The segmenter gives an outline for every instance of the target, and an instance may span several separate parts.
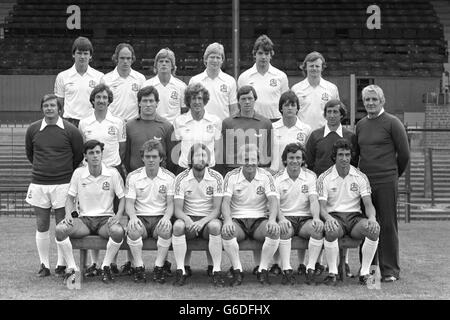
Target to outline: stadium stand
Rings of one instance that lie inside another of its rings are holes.
[[[332,76],[348,75],[352,71],[358,75],[377,75],[401,77],[440,77],[447,57],[443,28],[430,2],[425,0],[388,0],[379,5],[382,12],[382,27],[379,31],[366,29],[367,7],[373,3],[367,0],[306,0],[300,1],[278,0],[251,0],[240,3],[241,53],[241,71],[254,64],[250,50],[255,38],[263,33],[268,34],[277,46],[273,64],[282,67],[288,75],[298,75],[298,66],[305,55],[312,50],[320,51],[327,57],[330,67],[327,73]],[[7,54],[0,67],[0,74],[54,74],[72,64],[65,53],[76,35],[86,35],[93,41],[96,51],[93,66],[104,72],[114,67],[110,58],[112,49],[119,41],[128,41],[134,46],[139,57],[135,64],[137,70],[142,71],[151,66],[149,62],[160,47],[167,46],[173,48],[177,55],[179,75],[190,76],[203,70],[202,54],[207,44],[217,40],[225,45],[228,60],[226,71],[231,72],[231,1],[196,0],[150,1],[136,0],[117,2],[109,0],[77,0],[82,13],[82,30],[66,30],[66,8],[73,3],[63,0],[19,0],[8,18],[4,29],[5,39],[0,42],[0,49]]]

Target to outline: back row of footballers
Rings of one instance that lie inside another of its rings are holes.
[[[280,159],[287,168],[273,176],[267,171],[259,167],[259,152],[256,145],[246,144],[239,148],[238,157],[241,166],[228,173],[223,180],[221,174],[208,167],[210,160],[210,151],[204,144],[194,144],[189,150],[189,168],[175,177],[171,172],[159,166],[166,156],[161,143],[155,139],[145,142],[140,151],[144,166],[127,175],[125,190],[119,172],[102,164],[103,144],[96,140],[88,140],[84,145],[83,153],[87,161],[87,166],[76,169],[71,179],[65,208],[66,216],[56,227],[57,244],[68,265],[65,279],[70,278],[79,269],[75,263],[70,238],[79,238],[91,234],[96,234],[109,239],[102,267],[101,277],[104,282],[114,280],[110,265],[125,238],[130,248],[135,268],[134,281],[147,281],[142,256],[143,239],[150,237],[157,238],[158,251],[152,278],[159,283],[165,283],[164,263],[171,243],[177,267],[174,285],[183,286],[190,273],[185,269],[187,246],[187,240],[199,237],[209,240],[209,252],[212,258],[213,266],[211,277],[214,286],[223,286],[225,282],[221,270],[222,245],[232,264],[230,285],[241,285],[243,278],[243,270],[239,256],[239,242],[247,238],[263,242],[257,280],[263,284],[269,284],[268,265],[279,247],[283,274],[282,284],[294,284],[295,280],[290,262],[291,238],[295,235],[308,239],[309,259],[307,267],[306,284],[315,282],[314,266],[324,244],[330,272],[323,282],[330,285],[336,285],[338,250],[338,239],[346,234],[358,239],[364,239],[359,282],[365,285],[369,278],[369,268],[377,247],[379,230],[370,196],[370,186],[366,176],[350,164],[352,145],[345,139],[340,139],[332,147],[332,157],[335,164],[327,170],[316,180],[316,175],[305,167],[305,148],[299,143],[287,144]],[[125,229],[119,223],[125,211],[130,220]],[[116,195],[120,201],[117,212],[113,212],[113,200]],[[76,208],[78,198],[79,218],[73,218],[72,213]],[[360,200],[364,202],[366,218],[361,211]]]

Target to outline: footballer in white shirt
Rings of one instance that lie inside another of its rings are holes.
[[[238,153],[238,162],[242,166],[229,172],[224,179],[224,197],[222,205],[222,213],[224,221],[222,230],[223,246],[232,264],[232,275],[231,286],[240,285],[243,279],[242,267],[239,255],[239,242],[247,238],[253,239],[263,243],[257,274],[257,280],[262,284],[270,284],[268,273],[268,265],[278,247],[280,238],[280,228],[276,221],[278,210],[277,194],[273,179],[270,173],[264,169],[258,167],[259,159],[259,152],[256,144],[245,144],[240,147]]]
[[[319,176],[317,183],[321,217],[324,222],[325,238],[324,243],[325,253],[329,268],[329,273],[323,282],[328,285],[336,285],[337,275],[337,260],[339,252],[338,238],[348,235],[355,239],[365,239],[361,250],[362,257],[359,281],[365,286],[370,280],[369,269],[378,246],[380,227],[376,219],[376,212],[371,199],[371,190],[369,181],[366,175],[351,165],[352,145],[345,139],[340,139],[334,143],[332,151],[332,158],[335,164]],[[365,207],[365,217],[362,213],[360,203],[362,199]]]
[[[182,172],[176,177],[174,191],[175,215],[177,219],[173,226],[172,246],[177,266],[175,284],[175,286],[184,286],[190,270],[186,270],[185,265],[186,258],[187,246],[186,240],[193,239],[199,237],[208,240],[208,246],[212,261],[212,270],[211,275],[214,286],[224,287],[224,281],[221,274],[222,242],[221,233],[222,223],[219,219],[223,194],[223,178],[218,172],[208,167],[210,161],[211,153],[205,144],[197,143],[192,145],[188,156],[189,162],[189,168]]]
[[[64,281],[74,281],[75,272],[79,270],[74,260],[72,245],[69,238],[82,238],[92,234],[96,234],[108,240],[106,251],[102,266],[102,282],[114,281],[110,266],[122,243],[125,231],[119,222],[123,215],[125,202],[123,186],[123,181],[118,172],[115,168],[109,168],[102,164],[102,159],[104,144],[96,140],[89,140],[84,145],[83,153],[87,161],[87,166],[76,168],[71,180],[65,207],[66,218],[58,224],[55,231],[57,243],[67,263],[67,268]],[[119,204],[117,212],[113,212],[113,204],[114,196],[119,197]],[[73,218],[72,213],[79,207],[79,217]]]
[[[292,236],[298,236],[308,240],[309,259],[307,264],[306,283],[310,284],[315,281],[315,264],[320,254],[323,244],[323,223],[320,218],[320,210],[316,188],[316,177],[315,173],[305,168],[305,160],[306,152],[304,146],[299,143],[290,143],[284,148],[281,159],[286,168],[278,173],[274,177],[280,200],[280,209],[278,219],[281,231],[279,251],[281,258],[281,266],[283,271],[282,284],[294,284],[295,280],[290,262],[291,242]]]
[[[134,282],[146,282],[145,267],[143,263],[142,254],[143,240],[149,237],[157,240],[157,255],[153,272],[153,281],[164,284],[165,280],[164,264],[171,244],[172,232],[172,226],[171,219],[174,211],[173,198],[174,194],[173,189],[173,184],[175,177],[171,172],[160,166],[166,155],[160,141],[153,139],[145,142],[141,148],[140,152],[144,166],[132,172],[128,175],[126,183],[125,199],[126,212],[129,218],[127,229],[127,240],[133,259],[135,268],[134,277]]]

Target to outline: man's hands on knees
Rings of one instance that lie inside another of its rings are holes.
[[[367,226],[366,227],[370,233],[376,234],[379,233],[380,229],[380,227],[378,223],[375,218],[371,217],[372,218],[368,218]]]
[[[335,218],[331,217],[329,217],[325,222],[324,226],[325,230],[325,232],[333,232],[338,230],[339,226],[339,224]]]
[[[287,234],[292,227],[292,225],[290,221],[284,217],[279,220],[278,224],[280,228],[281,233],[283,234]]]
[[[113,216],[108,219],[108,227],[110,227],[116,224],[120,224],[120,217],[119,217],[116,215]]]
[[[164,216],[159,220],[159,221],[157,225],[157,229],[162,231],[163,232],[170,232],[172,226],[170,220]]]
[[[230,218],[229,220],[225,220],[222,227],[222,234],[227,237],[233,237],[235,232],[235,228],[234,224]]]
[[[269,219],[266,226],[268,234],[273,235],[279,235],[280,231],[280,227],[276,221],[274,220]]]
[[[324,229],[324,224],[322,220],[313,218],[315,219],[312,220],[312,226],[315,232],[320,233],[322,233]]]
[[[130,219],[128,223],[128,228],[131,230],[136,231],[144,227],[141,221],[137,216],[132,216],[134,217],[130,217]]]

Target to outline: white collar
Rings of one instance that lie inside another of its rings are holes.
[[[272,75],[276,74],[275,69],[269,62],[269,67],[267,71],[267,73],[274,74]],[[250,70],[251,70],[251,74],[253,74],[258,73],[257,66],[256,68],[256,63],[255,63]]]
[[[300,180],[298,179],[305,181],[306,179],[306,173],[303,167],[302,167],[300,171],[299,175],[296,180]],[[288,179],[292,180],[289,175],[287,171],[287,168],[284,168],[283,171],[282,175],[281,173],[281,178],[283,181]],[[294,180],[293,180],[294,182],[296,181]]]
[[[368,117],[369,119],[373,119],[377,118],[383,114],[385,112],[384,107],[383,107],[378,115],[373,117],[369,117],[369,114]]]
[[[140,168],[143,169],[140,172],[137,177],[137,180],[141,180],[150,179],[147,175],[146,171],[145,166]],[[162,172],[161,168],[159,168],[156,176],[154,177],[162,179]]]
[[[102,167],[101,176],[112,176],[112,174],[111,169],[105,166],[103,162],[102,163]],[[81,178],[86,178],[90,176],[91,176],[88,165],[87,165],[81,169],[84,171],[82,171]]]
[[[86,122],[89,124],[91,124],[97,121],[97,120],[94,113],[91,114],[91,115],[86,118]],[[105,120],[107,120],[113,123],[114,117],[110,111],[108,109],[105,118]]]
[[[73,65],[69,70],[69,75],[72,76],[78,74],[79,74],[76,69],[75,64],[73,64]],[[88,65],[87,69],[85,73],[85,74],[90,75],[91,75],[91,73],[93,69]]]
[[[130,72],[128,76],[126,78],[132,77],[131,78],[137,79],[136,72],[136,71],[131,68],[130,67]],[[114,70],[113,69],[112,73],[115,79],[120,78],[121,78],[121,77],[118,71],[117,66],[116,66]]]
[[[331,179],[334,180],[339,177],[340,177],[338,172],[336,168],[336,165],[333,165],[331,175]],[[350,169],[348,175],[357,176],[361,175],[359,174],[357,169],[351,165],[350,164]]]
[[[57,121],[56,124],[59,127],[64,130],[65,129],[63,121],[61,117],[59,116]],[[44,117],[41,124],[40,131],[42,131],[47,125],[48,127],[47,121],[46,123],[45,119]]]
[[[245,177],[243,173],[243,169],[241,166],[239,173],[237,181],[238,183],[244,181],[244,180],[250,183]],[[256,172],[254,179],[251,181],[256,180],[261,180],[264,178],[260,175],[264,174],[260,171],[265,169],[258,168],[257,167]]]
[[[341,123],[338,128],[333,132],[336,132],[342,139],[343,137],[343,128]],[[324,136],[322,137],[326,137],[330,132],[332,132],[329,128],[327,124],[324,127]]]
[[[208,167],[206,167],[204,175],[202,180],[215,180],[210,174],[210,168]],[[189,172],[186,178],[188,180],[196,179],[194,175],[193,174],[193,168],[189,169]]]

